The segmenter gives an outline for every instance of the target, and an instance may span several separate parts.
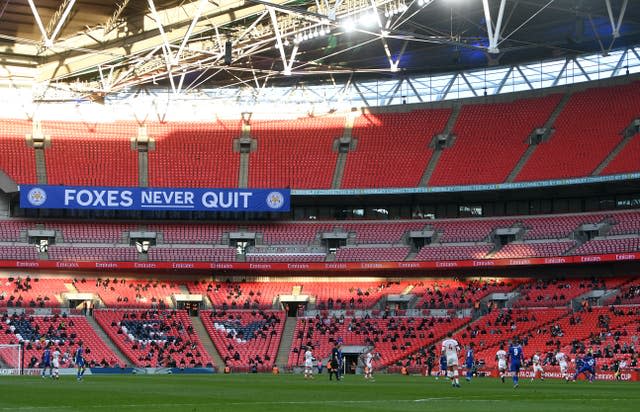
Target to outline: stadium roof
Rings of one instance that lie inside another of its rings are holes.
[[[508,64],[595,52],[606,54],[612,49],[640,43],[640,7],[633,7],[628,0],[220,0],[118,0],[0,0],[0,74],[11,81],[19,77],[52,87],[62,85],[100,97],[133,86],[148,84],[164,85],[173,89],[226,86],[247,84],[253,87],[278,84],[345,82],[352,78],[395,78],[404,74],[431,73]]]

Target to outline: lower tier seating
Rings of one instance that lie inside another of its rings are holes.
[[[217,350],[225,362],[225,366],[229,366],[234,371],[249,371],[254,366],[259,371],[270,371],[275,363],[277,353],[281,340],[285,322],[285,313],[281,311],[234,311],[215,310],[211,311],[202,311],[200,315],[207,331]]]
[[[72,367],[71,362],[78,344],[82,341],[84,350],[84,356],[89,367],[121,367],[127,363],[118,357],[99,336],[84,316],[64,315],[55,314],[46,316],[19,314],[10,315],[4,312],[1,316],[0,327],[0,344],[12,344],[24,342],[24,366],[30,368],[39,367],[43,350],[50,342],[52,351],[58,349],[61,353],[61,367]],[[13,367],[17,367],[13,359],[3,359],[3,361]]]
[[[194,331],[190,317],[186,311],[178,310],[96,310],[94,314],[96,320],[108,336],[129,359],[134,366],[141,367],[176,367],[180,368],[213,366],[213,362]]]

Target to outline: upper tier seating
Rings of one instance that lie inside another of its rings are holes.
[[[83,343],[84,355],[89,367],[110,367],[125,366],[126,362],[118,357],[99,336],[84,316],[62,315],[37,316],[21,314],[9,315],[5,312],[1,315],[0,328],[0,344],[17,343],[21,341],[25,341],[25,349],[23,354],[25,367],[38,368],[45,345],[51,341],[52,351],[58,348],[62,355],[61,368],[73,368],[71,361],[79,342]],[[3,359],[13,367],[17,367],[13,359]]]
[[[251,121],[251,136],[257,140],[257,150],[250,154],[249,175],[249,187],[262,188],[266,187],[289,188],[318,188],[327,189],[331,187],[337,156],[337,151],[333,149],[334,141],[343,135],[345,120],[344,116],[327,116],[296,119],[291,121]]]
[[[506,103],[467,105],[463,106],[452,132],[456,137],[453,146],[444,150],[430,180],[429,185],[440,186],[497,183],[504,182],[528,147],[528,137],[535,128],[542,127],[561,99],[561,95],[555,94],[550,96],[528,99],[521,99]]]
[[[444,149],[428,182],[430,186],[503,183],[528,148],[527,138],[535,128],[543,126],[561,99],[560,93],[541,97],[523,98],[504,103],[463,104],[451,134],[456,135],[452,146]],[[590,176],[623,138],[621,132],[640,115],[640,104],[636,97],[640,90],[640,81],[628,84],[588,89],[573,93],[552,126],[554,131],[547,140],[539,144],[516,177],[517,182]],[[351,133],[354,140],[353,149],[347,153],[340,189],[364,188],[417,187],[433,154],[432,138],[443,131],[452,112],[449,108],[416,109],[408,112],[403,108],[396,112],[364,113],[355,118]],[[248,187],[289,187],[293,189],[330,189],[336,172],[338,154],[334,141],[345,134],[345,116],[326,116],[292,120],[252,121],[249,132],[256,140],[255,150],[249,154]],[[233,141],[243,135],[242,121],[238,119],[211,123],[163,122],[144,122],[150,139],[148,155],[148,186],[175,187],[238,187],[240,182],[240,155]],[[135,147],[139,123],[127,121],[97,123],[42,121],[43,134],[50,137],[44,149],[47,183],[52,184],[123,186],[138,186],[140,177],[138,152]],[[32,123],[25,120],[3,118],[0,122],[0,169],[18,183],[36,183],[35,149],[29,147],[25,136],[32,133]],[[640,171],[640,138],[636,134],[604,168],[602,175]]]
[[[356,149],[348,154],[341,186],[343,188],[415,187],[418,185],[433,152],[430,143],[435,135],[442,132],[451,113],[451,109],[434,109],[430,110],[416,110],[405,113],[366,113],[356,118],[351,133],[352,137],[357,140]]]
[[[34,149],[27,145],[26,135],[33,133],[32,126],[30,121],[13,119],[11,120],[0,120],[0,170],[3,171],[18,184],[32,184],[36,183],[36,173],[35,154]]]
[[[240,158],[239,153],[235,153],[233,149],[233,139],[240,137],[241,133],[240,121],[219,121],[215,123],[167,123],[163,124],[153,123],[148,126],[147,134],[155,140],[155,150],[149,151],[149,185],[157,187],[214,187],[229,188],[238,187],[239,164]]]
[[[135,366],[142,367],[200,367],[213,366],[213,362],[194,331],[190,317],[186,311],[178,310],[126,310],[122,311],[106,310],[95,310],[94,315],[96,320],[110,338]]]
[[[97,123],[55,122],[49,121],[42,123],[43,133],[51,137],[51,146],[46,148],[45,153],[48,183],[55,185],[106,186],[138,186],[138,153],[132,149],[131,141],[137,134],[137,126],[133,123]]]
[[[547,180],[574,177],[589,176],[622,139],[621,132],[640,112],[640,102],[637,97],[640,92],[640,81],[626,85],[589,89],[573,94],[553,125],[555,129],[549,140],[539,145],[516,178],[517,181]]]
[[[636,172],[638,171],[638,166],[640,163],[640,136],[636,134],[631,141],[626,144],[624,148],[604,169],[601,174],[605,175],[625,173]]]
[[[200,311],[200,316],[205,327],[215,346],[226,365],[231,367],[233,371],[249,371],[251,366],[255,365],[258,371],[270,371],[275,362],[285,322],[285,313],[281,311],[214,311]]]

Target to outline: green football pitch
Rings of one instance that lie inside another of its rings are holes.
[[[329,381],[326,373],[306,382],[301,375],[238,374],[218,375],[156,375],[152,376],[114,375],[86,376],[83,382],[77,382],[73,376],[63,376],[57,381],[35,377],[0,377],[0,411],[235,411],[263,412],[268,411],[423,411],[427,410],[476,412],[481,411],[563,411],[640,411],[640,384],[629,382],[582,382],[568,383],[556,380],[530,382],[522,379],[519,389],[514,389],[508,380],[504,385],[495,379],[478,378],[469,384],[462,382],[462,388],[453,388],[446,382],[418,376],[378,375],[375,382],[365,382],[361,376],[348,376],[341,382]]]

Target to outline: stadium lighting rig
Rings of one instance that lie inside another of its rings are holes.
[[[280,76],[330,76],[357,72],[385,74],[400,71],[408,60],[407,70],[423,67],[420,59],[402,60],[403,54],[424,57],[432,45],[443,46],[437,51],[458,48],[472,49],[490,60],[524,47],[519,35],[524,32],[523,27],[555,13],[576,13],[561,7],[559,0],[542,0],[530,3],[526,11],[514,0],[304,0],[188,0],[176,5],[170,2],[118,0],[112,4],[89,5],[75,0],[61,0],[53,12],[40,1],[24,0],[34,18],[24,23],[23,12],[7,0],[3,7],[14,14],[12,24],[31,25],[13,33],[0,31],[0,41],[10,44],[12,53],[7,55],[10,75],[33,79],[38,91],[45,89],[40,101],[46,101],[48,94],[55,96],[103,97],[145,84],[168,89],[172,95],[198,91],[213,85],[224,87],[255,87]],[[607,54],[616,40],[626,35],[623,23],[631,2],[604,0],[604,5],[599,3],[599,17],[611,24],[609,48],[601,44],[603,56]],[[440,24],[443,12],[446,16],[454,3],[472,14],[476,23],[455,33]],[[355,62],[350,61],[348,53],[357,48],[367,55]],[[0,27],[9,20],[8,13],[0,13]],[[32,33],[20,38],[16,33]],[[387,65],[378,56],[386,56]]]

